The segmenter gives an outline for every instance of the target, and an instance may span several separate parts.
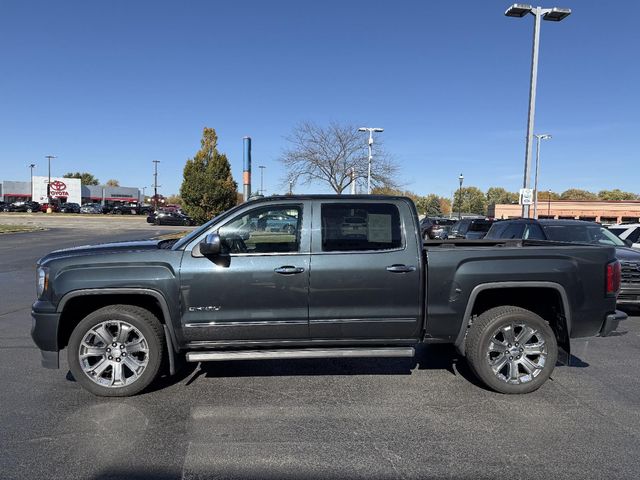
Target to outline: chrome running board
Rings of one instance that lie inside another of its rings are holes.
[[[244,360],[269,359],[296,359],[319,358],[351,358],[374,357],[415,357],[415,349],[412,347],[381,347],[379,348],[319,348],[297,349],[253,350],[215,351],[191,351],[186,354],[186,359],[190,362],[213,361]]]

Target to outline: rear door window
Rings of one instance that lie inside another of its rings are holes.
[[[322,234],[322,250],[326,252],[339,251],[355,251],[388,250],[402,248],[401,222],[398,209],[394,204],[368,203],[341,203],[339,204],[323,204],[321,208]]]

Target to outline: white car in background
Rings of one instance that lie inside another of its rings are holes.
[[[640,223],[632,223],[628,224],[622,224],[612,225],[608,227],[609,230],[627,243],[631,247],[636,249],[640,249]]]

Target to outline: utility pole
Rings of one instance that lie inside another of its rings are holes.
[[[29,165],[30,171],[30,175],[31,181],[30,179],[31,187],[30,186],[31,193],[31,201],[34,201],[33,196],[33,170],[36,166],[36,164],[31,164]]]
[[[372,147],[374,142],[373,137],[373,132],[382,132],[385,130],[382,128],[362,127],[357,130],[363,132],[369,132],[368,147],[368,166],[367,189],[367,193],[371,195],[371,177],[372,155]]]
[[[51,203],[50,186],[51,182],[51,160],[57,158],[57,157],[52,155],[48,155],[44,157],[47,158],[48,162],[48,173],[47,194],[47,202],[48,204],[47,213],[51,213],[52,212]]]
[[[536,159],[535,171],[534,188],[534,213],[533,218],[537,218],[538,196],[538,178],[540,159],[540,152],[541,140],[545,140],[553,138],[548,134],[534,134],[537,140]]]
[[[289,195],[293,195],[293,180],[289,180]]]
[[[260,172],[260,194],[264,196],[263,176],[264,170],[267,167],[265,166],[261,165],[259,166]]]
[[[549,188],[548,193],[548,212],[547,217],[550,217],[550,211],[551,195],[551,191]]]
[[[159,186],[157,183],[157,167],[160,162],[159,160],[153,160],[154,166],[154,186],[153,184],[154,190],[154,210],[157,210],[158,200],[158,190],[157,190]]]
[[[459,220],[461,220],[462,198],[462,187],[464,178],[462,172],[459,176]]]

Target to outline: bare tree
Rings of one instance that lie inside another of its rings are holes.
[[[307,184],[316,182],[329,184],[336,193],[341,194],[350,186],[354,177],[357,186],[361,189],[366,185],[368,166],[367,139],[356,126],[333,123],[326,127],[322,127],[310,122],[303,122],[294,128],[290,136],[286,137],[289,147],[284,151],[280,160],[287,170],[286,182]],[[372,187],[396,187],[398,167],[384,150],[382,144],[376,139],[373,152],[372,173]]]

